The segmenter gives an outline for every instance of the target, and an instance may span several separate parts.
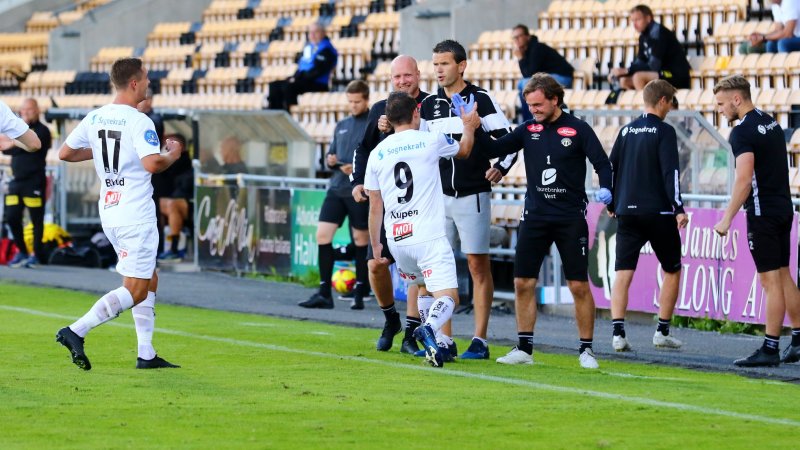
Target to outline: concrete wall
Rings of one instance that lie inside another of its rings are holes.
[[[84,18],[70,25],[57,28],[50,33],[48,70],[88,70],[91,58],[103,47],[124,46],[145,47],[147,36],[158,22],[198,21],[202,20],[202,13],[212,0],[117,0],[94,10]]]
[[[25,31],[25,23],[30,19],[34,12],[55,10],[61,8],[74,4],[74,0],[31,0],[27,1],[11,0],[0,2],[0,32],[8,33],[11,32],[21,32]]]
[[[527,24],[534,31],[538,22],[538,14],[547,9],[550,0],[430,0],[402,10],[400,52],[421,59],[430,59],[433,46],[440,41],[448,38],[459,40],[468,50],[469,44],[476,42],[481,32],[509,28],[519,23]],[[419,16],[430,13],[441,17],[431,18],[423,18]]]

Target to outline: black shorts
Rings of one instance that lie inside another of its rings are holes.
[[[385,230],[383,223],[381,224],[380,239],[381,243],[383,247],[382,252],[382,256],[389,259],[390,263],[394,263],[395,259],[389,250]],[[370,239],[367,250],[367,261],[374,259],[372,244]]]
[[[358,230],[368,230],[369,202],[356,202],[350,195],[346,196],[341,196],[329,190],[327,193],[322,205],[319,216],[319,221],[322,222],[334,223],[341,227],[346,217],[349,217],[351,227]]]
[[[520,222],[515,258],[514,274],[515,278],[538,278],[542,262],[549,253],[551,245],[555,243],[561,257],[565,278],[572,281],[588,281],[588,227],[584,218],[579,220],[559,221],[524,220]]]
[[[752,216],[747,213],[747,235],[748,245],[756,266],[758,273],[768,272],[789,266],[790,256],[790,234],[792,225],[793,215],[779,216]]]
[[[26,180],[22,181],[12,180],[8,185],[7,191],[5,197],[4,203],[6,207],[23,206],[29,208],[39,208],[44,207],[46,190],[46,181],[34,180]]]
[[[654,252],[660,263],[663,270],[668,273],[675,273],[681,270],[681,242],[676,219],[674,215],[624,215],[618,216],[618,227],[616,237],[616,251],[615,270],[636,270],[640,252],[643,246],[649,241]]]

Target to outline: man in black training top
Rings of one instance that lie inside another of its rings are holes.
[[[357,144],[363,137],[368,121],[369,97],[369,87],[363,80],[354,80],[348,84],[345,92],[351,115],[336,124],[331,144],[326,156],[326,165],[333,171],[325,199],[320,210],[316,235],[319,255],[318,262],[320,277],[320,285],[318,291],[307,300],[298,304],[300,307],[330,309],[334,307],[331,290],[332,273],[334,266],[334,251],[332,243],[335,233],[348,217],[355,251],[356,275],[357,282],[354,291],[354,301],[350,309],[360,310],[364,308],[363,299],[369,290],[366,256],[369,238],[368,229],[368,204],[358,203],[352,198],[349,177],[353,169],[353,157]]]
[[[526,102],[535,119],[519,126],[511,133],[494,141],[484,134],[476,137],[476,143],[488,157],[501,157],[523,148],[528,184],[525,200],[525,208],[521,219],[515,258],[514,273],[516,315],[519,343],[508,354],[496,360],[502,364],[533,364],[533,335],[536,318],[536,307],[534,293],[542,262],[554,242],[563,261],[563,270],[574,299],[576,319],[580,338],[579,359],[581,367],[592,369],[599,368],[592,349],[595,307],[588,281],[588,227],[585,217],[588,201],[585,190],[586,158],[590,160],[599,178],[600,188],[595,199],[607,204],[611,201],[612,170],[607,156],[597,136],[587,123],[564,111],[559,107],[563,102],[564,88],[548,74],[538,73],[533,76],[524,90]]]
[[[766,332],[763,345],[750,356],[733,361],[738,367],[777,366],[780,362],[789,363],[800,361],[800,294],[789,270],[790,252],[790,235],[793,218],[785,140],[783,130],[773,117],[753,106],[749,82],[739,74],[723,78],[713,89],[719,111],[730,121],[741,120],[731,131],[729,140],[735,159],[735,177],[731,199],[722,219],[713,229],[722,237],[728,233],[732,220],[743,204],[746,210],[748,246],[755,263],[761,284],[766,294]],[[792,342],[781,357],[779,353],[779,339],[786,312],[788,313],[792,328]]]
[[[669,325],[678,296],[681,268],[681,243],[678,229],[686,226],[688,219],[684,211],[679,185],[680,175],[676,131],[663,120],[672,108],[675,88],[664,80],[653,80],[646,85],[643,92],[645,111],[643,115],[621,129],[612,149],[610,160],[614,171],[613,202],[607,206],[609,215],[618,217],[618,227],[616,242],[616,274],[611,297],[613,333],[612,346],[616,351],[630,351],[631,347],[627,340],[624,328],[624,319],[627,307],[629,290],[642,246],[649,241],[664,271],[664,281],[660,292],[658,327],[653,337],[653,346],[667,348],[681,348],[682,342],[670,335]]]
[[[537,36],[531,35],[527,26],[520,24],[513,28],[512,33],[513,52],[518,64],[523,78],[517,83],[521,104],[522,121],[532,120],[532,116],[526,105],[523,92],[525,86],[533,74],[541,72],[548,73],[566,89],[572,89],[574,68],[559,52],[538,40]]]
[[[673,31],[654,21],[652,11],[648,6],[639,4],[631,9],[630,20],[636,31],[640,33],[637,56],[627,69],[622,67],[614,68],[609,75],[609,82],[613,84],[618,79],[620,88],[642,90],[649,81],[656,79],[663,79],[669,82],[678,89],[690,89],[690,66],[682,46],[678,41]]]
[[[9,263],[11,267],[36,267],[44,257],[42,239],[43,235],[47,180],[46,175],[46,158],[52,142],[50,130],[40,122],[40,109],[35,99],[27,98],[22,104],[19,111],[22,119],[38,137],[41,143],[41,149],[36,152],[30,152],[16,146],[3,152],[10,155],[13,178],[9,184],[5,200],[5,210],[6,220],[14,237],[14,241],[19,251]],[[24,241],[23,222],[23,212],[27,207],[33,228],[33,254],[29,255]]]
[[[376,345],[377,351],[387,351],[391,349],[394,336],[402,330],[402,324],[394,302],[394,293],[390,271],[387,265],[378,264],[374,257],[371,245],[368,245],[367,254],[370,284],[377,301],[385,316],[385,326]],[[353,168],[351,176],[352,196],[358,202],[366,202],[367,198],[363,186],[369,154],[384,138],[393,133],[385,114],[386,100],[382,100],[375,103],[370,110],[368,117],[368,123],[361,142],[355,150]],[[415,98],[418,103],[429,94],[419,89],[420,74],[416,59],[406,55],[400,55],[391,62],[391,80],[394,91],[403,91]],[[400,351],[404,353],[413,354],[420,351],[413,333],[421,323],[417,305],[418,286],[411,284],[408,288],[405,332]],[[380,233],[383,240],[382,256],[394,262],[385,239],[385,233]]]
[[[479,151],[480,144],[476,142],[476,148],[467,159],[441,159],[439,166],[445,200],[445,209],[448,237],[455,252],[459,250],[466,255],[470,274],[473,282],[474,332],[469,348],[460,356],[464,359],[489,359],[490,355],[487,339],[488,325],[494,291],[489,254],[492,183],[500,181],[516,160],[516,154],[509,155],[492,165],[488,157]],[[421,123],[420,130],[439,132],[449,135],[452,139],[460,140],[463,129],[463,123],[454,110],[452,101],[453,95],[459,95],[463,100],[476,103],[482,126],[476,131],[476,135],[490,135],[496,138],[508,134],[511,128],[509,122],[492,96],[485,90],[466,81],[463,76],[467,68],[466,50],[459,42],[444,39],[433,48],[432,60],[439,87],[437,92],[426,97],[420,105]],[[453,340],[446,336],[444,344],[454,346]],[[420,301],[420,310],[426,306]],[[470,103],[466,110],[473,109]],[[451,333],[446,329],[445,334]]]

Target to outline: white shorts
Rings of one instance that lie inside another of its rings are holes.
[[[455,260],[451,246],[445,237],[413,245],[395,245],[390,240],[389,249],[396,261],[398,271],[402,279],[408,284],[425,285],[430,292],[434,292],[445,289],[454,289],[458,288]]]
[[[490,246],[491,202],[489,191],[458,198],[448,196],[444,197],[445,205],[446,225],[447,237],[453,249],[460,249],[463,254],[488,254]]]
[[[144,279],[151,279],[155,270],[158,245],[159,240],[156,221],[142,224],[118,227],[103,227],[104,232],[118,255],[116,270],[121,276]]]

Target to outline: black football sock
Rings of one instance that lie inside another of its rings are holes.
[[[533,348],[533,337],[534,333],[533,331],[529,332],[523,332],[519,331],[518,334],[518,343],[517,348],[522,351],[530,355],[532,354]]]
[[[331,281],[334,262],[334,252],[332,244],[324,244],[318,245],[319,254],[318,259],[318,264],[320,276],[320,283],[319,294],[327,298],[331,298]]]
[[[765,335],[764,341],[762,345],[762,350],[767,354],[773,355],[778,353],[779,349],[779,337],[769,335]]]
[[[421,324],[420,318],[409,316],[406,317],[406,322],[405,335],[404,340],[413,340],[413,333]]]
[[[624,325],[624,318],[622,319],[612,319],[613,331],[613,336],[620,336],[625,339],[626,335]]]
[[[670,328],[670,319],[663,319],[659,317],[658,322],[657,331],[662,333],[665,337],[669,335]]]

